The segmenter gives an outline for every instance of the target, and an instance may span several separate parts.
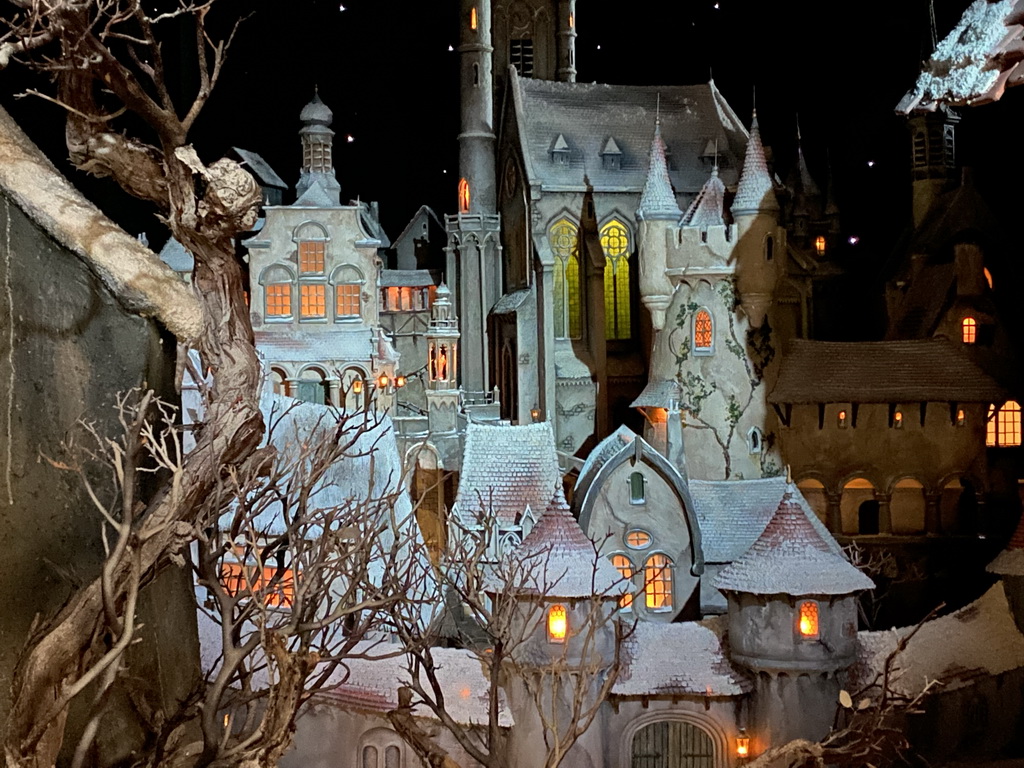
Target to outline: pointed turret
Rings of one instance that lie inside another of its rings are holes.
[[[677,222],[682,214],[675,197],[669,177],[666,156],[666,146],[661,136],[660,119],[656,121],[654,137],[652,141],[648,173],[637,213],[639,218],[649,221],[656,220],[669,220]]]
[[[316,92],[313,98],[301,111],[300,120],[303,125],[299,132],[302,146],[302,166],[299,180],[296,186],[297,200],[296,205],[327,206],[336,206],[340,204],[340,186],[336,178],[333,163],[333,140],[334,132],[330,127],[333,120],[333,113],[324,103]]]
[[[704,185],[683,216],[682,225],[706,230],[710,227],[717,226],[724,226],[724,206],[725,186],[719,177],[719,171],[716,165],[712,171],[712,175]]]
[[[732,205],[733,215],[740,215],[765,211],[776,211],[779,207],[774,191],[774,185],[768,168],[755,109],[753,115],[744,161],[736,195]]]

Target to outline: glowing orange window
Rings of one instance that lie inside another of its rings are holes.
[[[826,251],[826,241],[825,237],[820,235],[815,238],[815,249],[816,253],[819,257],[824,255]]]
[[[321,318],[326,317],[326,286],[322,284],[305,284],[300,287],[301,303],[300,308],[302,318]]]
[[[1020,446],[1022,442],[1021,407],[1017,401],[1008,401],[999,411],[996,417],[998,434],[997,439],[997,444],[1002,447],[1015,446]]]
[[[459,213],[468,213],[470,209],[470,190],[468,181],[464,178],[460,180],[458,188],[458,195]]]
[[[549,641],[559,643],[564,642],[567,634],[567,611],[565,605],[557,604],[549,607],[547,622]]]
[[[713,341],[713,325],[710,313],[706,310],[701,309],[697,313],[694,320],[694,346],[696,350],[711,350]]]
[[[224,562],[221,568],[221,581],[226,592],[233,597],[240,595],[262,595],[265,605],[272,607],[289,607],[294,601],[294,573],[292,569],[285,569],[279,573],[276,566],[257,567],[235,562]]]
[[[470,25],[472,30],[476,30],[478,26],[478,20],[477,11],[476,7],[472,7],[471,12]]]
[[[306,274],[313,273],[323,273],[325,268],[325,243],[322,241],[301,241],[299,244],[299,265],[300,273]]]
[[[286,283],[282,284],[270,284],[266,286],[266,313],[268,317],[287,317],[292,314],[291,303],[291,285]]]
[[[971,317],[965,317],[962,321],[962,341],[966,344],[975,344],[977,337],[977,322],[975,318]]]
[[[614,555],[612,558],[612,565],[619,571],[620,575],[627,583],[624,585],[627,589],[631,587],[630,583],[634,575],[634,569],[632,564],[626,556],[622,555]],[[620,599],[619,605],[623,610],[627,610],[631,608],[633,597],[630,592],[625,592]]]
[[[808,639],[817,639],[819,636],[819,616],[818,603],[815,601],[804,601],[799,604],[798,621],[798,630],[801,637]]]
[[[646,607],[653,611],[667,611],[672,609],[673,601],[672,574],[672,561],[664,554],[653,554],[645,563],[644,586],[646,597]]]
[[[340,318],[352,318],[359,317],[361,313],[361,286],[358,284],[341,284],[336,286],[336,315]]]

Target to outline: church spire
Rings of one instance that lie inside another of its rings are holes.
[[[774,191],[774,186],[768,167],[762,142],[755,108],[753,113],[751,127],[741,174],[736,194],[732,206],[733,215],[778,210],[778,204]]]
[[[681,222],[683,226],[695,227],[705,230],[711,226],[724,226],[724,207],[725,187],[719,176],[719,170],[716,164],[710,177],[685,213]]]
[[[666,155],[666,147],[660,133],[660,114],[656,120],[655,131],[651,147],[648,173],[637,213],[640,218],[646,220],[667,220],[678,221],[682,214],[675,197],[669,177]]]
[[[333,130],[329,127],[333,120],[333,113],[323,102],[316,91],[313,98],[301,111],[300,120],[303,125],[299,131],[302,147],[302,165],[296,189],[299,205],[336,206],[340,204],[340,186],[336,178],[333,163]]]

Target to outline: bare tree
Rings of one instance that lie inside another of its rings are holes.
[[[494,559],[491,526],[483,524],[468,529],[453,521],[454,531],[437,577],[435,598],[448,615],[428,615],[401,604],[395,603],[394,630],[408,650],[408,686],[399,691],[399,708],[388,714],[394,728],[431,768],[454,768],[460,764],[444,749],[439,739],[420,725],[414,717],[417,710],[438,720],[471,759],[488,768],[509,768],[517,763],[508,748],[510,722],[502,718],[510,700],[525,701],[539,724],[545,748],[544,768],[556,768],[596,718],[618,675],[624,638],[629,634],[618,619],[615,606],[625,587],[620,580],[611,586],[599,577],[597,550],[588,542],[593,564],[588,593],[572,599],[558,597],[565,572],[555,562],[550,547],[513,549]],[[452,716],[433,650],[443,640],[444,628],[461,636],[459,641],[479,662],[488,680],[486,725],[465,725]],[[566,604],[570,624],[565,643],[548,643],[546,623],[549,608],[555,603]]]

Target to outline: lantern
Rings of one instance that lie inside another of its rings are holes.
[[[745,729],[741,728],[736,738],[736,756],[741,759],[749,757],[750,740],[746,733]]]
[[[395,381],[395,386],[402,389],[406,384],[407,380],[405,376],[398,376]]]
[[[352,381],[352,392],[357,395],[362,393],[363,389],[363,379],[357,378]]]
[[[383,389],[387,388],[390,382],[389,377],[385,374],[381,374],[378,379],[377,382],[379,388]]]

